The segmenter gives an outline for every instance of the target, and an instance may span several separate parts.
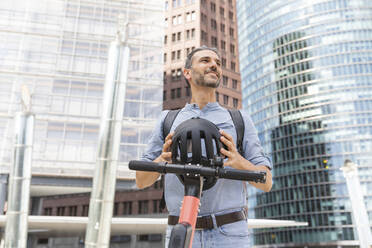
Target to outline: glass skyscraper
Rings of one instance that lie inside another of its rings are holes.
[[[240,67],[242,79],[243,108],[251,114],[266,152],[270,153],[273,164],[274,185],[271,192],[264,193],[249,189],[249,218],[289,219],[308,222],[310,226],[304,227],[255,230],[252,234],[254,244],[259,247],[274,244],[283,247],[358,247],[358,239],[353,220],[349,194],[340,168],[348,158],[358,165],[359,174],[370,223],[372,223],[372,133],[372,2],[365,0],[324,0],[306,1],[300,0],[290,1],[268,0],[259,1],[247,0],[237,0],[237,8]]]
[[[109,44],[116,37],[118,17],[121,13],[124,22],[129,22],[128,42],[131,49],[126,97],[122,99],[125,103],[120,151],[120,164],[117,174],[119,178],[127,178],[134,174],[127,169],[126,162],[139,157],[147,142],[155,120],[162,110],[163,60],[163,47],[164,25],[163,9],[164,3],[160,0],[145,1],[133,0],[121,0],[117,1],[105,0],[92,1],[56,0],[0,0],[0,162],[0,173],[7,173],[10,165],[13,140],[13,113],[20,110],[20,89],[23,84],[27,85],[32,95],[32,110],[36,117],[32,170],[33,174],[44,175],[83,177],[92,176],[96,159],[97,142]]]

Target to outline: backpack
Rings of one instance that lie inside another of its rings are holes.
[[[241,112],[238,110],[227,109],[231,117],[235,127],[237,136],[237,144],[236,144],[238,152],[243,156],[243,143],[244,131],[245,127],[243,118]],[[174,121],[179,113],[181,109],[176,109],[178,110],[169,110],[164,120],[162,129],[164,140],[167,135],[168,135],[170,131]],[[164,188],[163,190],[162,198],[159,206],[161,210],[165,209],[165,207]]]

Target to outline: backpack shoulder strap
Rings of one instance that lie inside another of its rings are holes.
[[[164,140],[166,137],[169,133],[173,124],[173,123],[181,109],[176,109],[178,110],[169,110],[164,120],[162,129]],[[164,192],[164,187],[163,189],[162,197],[161,199],[159,207],[162,212],[164,210],[166,206]],[[163,174],[161,180],[165,180]]]
[[[245,127],[243,118],[241,112],[238,110],[228,109],[229,113],[230,114],[236,130],[237,136],[237,148],[239,153],[243,156],[244,151],[243,150],[243,143],[244,133]]]
[[[166,116],[163,123],[163,134],[164,140],[167,135],[168,135],[170,131],[174,121],[181,109],[176,109],[178,110],[169,110],[169,111]]]

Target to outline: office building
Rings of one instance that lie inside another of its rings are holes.
[[[35,134],[33,150],[31,190],[32,204],[31,215],[48,214],[71,215],[86,213],[87,209],[77,201],[64,210],[62,205],[56,212],[50,212],[50,204],[43,209],[43,197],[86,192],[91,191],[91,180],[96,162],[96,154],[109,44],[115,39],[118,28],[119,15],[122,15],[120,28],[124,28],[124,23],[128,22],[128,44],[131,51],[126,89],[125,105],[116,184],[119,190],[135,188],[134,173],[127,168],[128,161],[139,157],[145,147],[156,120],[162,109],[163,63],[162,41],[164,36],[163,15],[163,1],[158,0],[152,1],[125,0],[115,1],[32,0],[20,1],[6,0],[0,2],[0,147],[0,196],[5,196],[7,188],[7,177],[12,161],[14,113],[21,110],[20,91],[22,85],[26,85],[32,95],[31,110],[35,115]],[[1,202],[0,210],[3,210],[4,202]]]
[[[252,232],[252,243],[259,247],[269,247],[273,245],[283,247],[360,247],[353,219],[349,194],[340,168],[348,158],[359,166],[359,174],[370,223],[372,223],[372,174],[372,3],[368,1],[324,0],[310,1],[255,1],[237,0],[240,68],[242,79],[242,105],[251,115],[258,130],[259,136],[266,152],[270,153],[273,163],[274,184],[271,192],[263,193],[250,189],[249,218],[290,219],[309,222],[309,226],[297,228],[263,229]]]
[[[220,86],[217,90],[216,97],[217,101],[223,106],[229,108],[241,108],[241,83],[239,69],[239,63],[237,39],[236,6],[236,0],[230,0],[223,1],[219,0],[165,0],[165,27],[166,25],[164,40],[164,81],[163,104],[163,109],[177,109],[183,107],[190,99],[190,89],[183,76],[182,72],[187,55],[196,47],[204,45],[217,48],[221,55],[221,62],[223,71]]]

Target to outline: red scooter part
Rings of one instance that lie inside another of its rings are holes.
[[[203,177],[198,176],[196,177],[185,177],[185,195],[183,199],[179,220],[177,225],[174,226],[172,230],[168,248],[192,248],[192,244],[200,203],[201,191],[203,184]]]

